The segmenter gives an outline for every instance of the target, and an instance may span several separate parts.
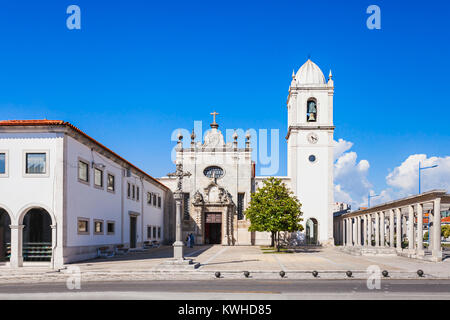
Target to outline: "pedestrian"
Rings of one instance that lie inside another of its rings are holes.
[[[190,239],[191,239],[189,234],[188,234],[185,241],[186,241],[186,246],[189,247],[190,247]]]
[[[190,235],[190,246],[192,249],[195,243],[195,240],[194,235],[192,232]]]

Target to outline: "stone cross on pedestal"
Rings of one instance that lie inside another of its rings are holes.
[[[183,172],[183,166],[181,163],[176,165],[176,171],[173,173],[169,173],[168,176],[171,177],[177,177],[177,188],[176,192],[182,192],[182,181],[184,176],[190,177],[192,173],[188,172]]]
[[[176,164],[176,171],[167,175],[170,177],[177,177],[177,189],[174,193],[174,197],[176,204],[176,237],[175,241],[173,245],[174,249],[174,258],[178,260],[184,260],[183,250],[184,246],[182,239],[182,198],[183,200],[182,193],[182,183],[183,177],[187,176],[187,177],[191,176],[191,172],[183,172],[183,164]]]

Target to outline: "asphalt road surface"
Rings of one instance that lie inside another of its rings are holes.
[[[217,279],[209,281],[133,281],[97,282],[81,283],[81,288],[69,290],[65,283],[8,284],[0,284],[0,300],[19,299],[86,299],[90,300],[103,299],[165,299],[212,300],[259,299],[263,300],[280,299],[407,299],[427,300],[432,299],[443,299],[450,300],[450,280],[381,280],[380,288],[369,289],[366,280],[259,280],[246,279],[242,280]]]

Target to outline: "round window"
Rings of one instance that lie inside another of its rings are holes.
[[[224,170],[221,168],[217,166],[212,166],[205,168],[203,172],[206,177],[211,178],[221,178],[224,174]]]
[[[309,161],[313,163],[317,160],[316,156],[314,155],[310,155],[309,157]]]

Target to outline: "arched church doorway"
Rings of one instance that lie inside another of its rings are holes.
[[[51,261],[52,253],[52,231],[51,226],[52,222],[50,214],[45,209],[30,209],[23,218],[23,245],[22,252],[24,261]]]
[[[316,219],[312,218],[310,219],[308,219],[306,223],[306,244],[309,245],[317,245],[318,243],[318,223]]]
[[[10,259],[11,237],[10,225],[11,223],[10,218],[8,214],[5,210],[0,208],[0,261],[7,261]]]

